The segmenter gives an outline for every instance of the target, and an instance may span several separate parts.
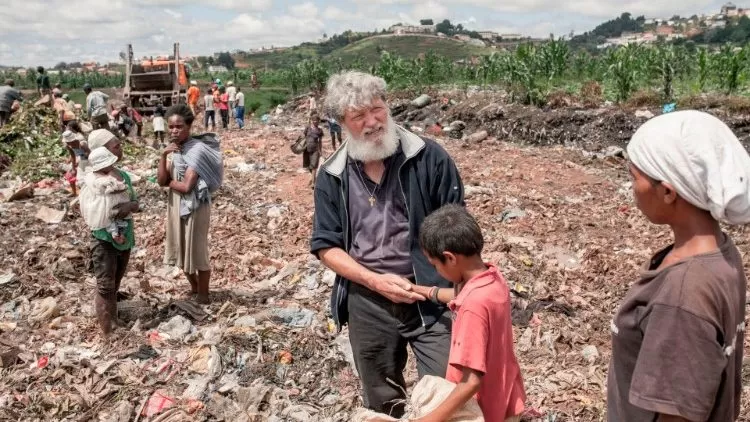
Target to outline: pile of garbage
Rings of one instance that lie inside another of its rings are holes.
[[[60,174],[55,167],[60,157],[64,155],[64,149],[60,141],[60,123],[59,118],[51,107],[43,105],[26,105],[13,114],[9,122],[0,129],[0,174],[9,169],[13,176],[20,176],[26,180],[37,181],[52,176],[56,176]]]
[[[74,202],[64,190],[15,181],[7,190],[0,189],[0,227],[7,228],[0,240],[0,420],[49,420],[173,422],[195,420],[334,422],[352,421],[363,406],[347,332],[336,332],[328,308],[334,275],[308,253],[313,208],[308,173],[288,147],[304,128],[307,112],[304,99],[296,99],[268,117],[268,123],[252,122],[250,128],[219,133],[225,161],[225,183],[213,199],[209,240],[212,266],[211,305],[197,305],[183,296],[189,285],[179,270],[162,264],[167,194],[155,181],[158,152],[144,147],[135,158],[128,149],[122,167],[130,173],[143,210],[135,215],[136,242],[118,300],[119,326],[108,340],[102,340],[94,319],[93,296],[96,280],[87,269],[90,237]],[[431,91],[429,105],[411,104],[419,95],[392,102],[401,122],[416,109],[409,124],[425,133],[442,129],[435,137],[455,160],[464,181],[468,209],[476,216],[485,236],[484,259],[497,264],[510,284],[516,349],[528,397],[525,421],[590,422],[606,419],[606,372],[611,353],[610,321],[614,310],[652,252],[670,242],[668,230],[653,226],[634,209],[622,149],[606,149],[599,159],[578,149],[556,146],[524,148],[503,141],[483,119],[515,105],[485,104],[470,114],[462,99],[443,101],[448,96]],[[405,377],[410,391],[417,382],[416,366],[410,357]],[[745,257],[750,252],[741,229],[731,231]],[[323,156],[332,154],[330,140],[326,135]]]
[[[642,107],[634,108],[622,107],[609,103],[586,106],[574,101],[563,102],[559,106],[542,109],[538,107],[509,102],[509,97],[505,92],[485,91],[475,88],[466,90],[448,89],[430,89],[419,95],[392,94],[389,100],[394,118],[400,123],[415,131],[427,135],[459,140],[470,144],[481,143],[488,139],[506,141],[527,145],[539,146],[562,145],[594,152],[613,146],[623,148],[640,125],[656,115],[676,110],[676,104],[668,104],[663,107]],[[714,114],[726,122],[746,146],[750,146],[750,114],[734,112],[718,103],[707,103],[701,110]]]

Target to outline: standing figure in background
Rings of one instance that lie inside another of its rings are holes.
[[[137,128],[136,136],[140,139],[142,135],[143,119],[141,115],[138,111],[133,108],[123,104],[120,108],[120,116],[127,116],[131,123],[130,129],[128,129],[128,133],[125,133],[125,136],[128,136],[130,131],[133,125]]]
[[[86,83],[83,87],[83,91],[87,94],[86,101],[86,112],[94,129],[109,129],[109,117],[108,96],[100,91],[93,91],[90,84]]]
[[[44,67],[40,66],[36,68],[38,75],[36,80],[37,90],[39,95],[43,97],[45,95],[50,94],[51,90],[50,80],[48,75],[45,71]]]
[[[309,170],[311,174],[310,186],[314,188],[316,179],[317,172],[322,152],[322,145],[323,131],[319,126],[320,120],[317,115],[312,115],[308,127],[305,128],[304,135],[306,139],[305,149],[303,153],[303,168]]]
[[[311,94],[308,103],[308,116],[311,118],[315,113],[317,116],[317,107],[318,109],[317,100],[315,94]]]
[[[219,96],[219,109],[221,117],[222,125],[222,129],[228,129],[229,117],[229,97],[224,87],[220,87],[219,90],[220,95]]]
[[[164,143],[165,133],[166,129],[165,120],[164,116],[166,111],[160,102],[155,109],[152,123],[155,137],[154,142],[154,148],[157,148],[159,145]]]
[[[235,105],[237,89],[236,88],[233,81],[229,81],[227,84],[226,92],[228,96],[228,105],[230,114],[230,118],[234,117],[235,111]],[[231,124],[231,118],[230,121]]]
[[[236,88],[237,91],[235,99],[235,118],[239,128],[242,129],[244,126],[245,104],[245,97],[243,92],[241,92],[241,87]]]
[[[23,98],[21,92],[14,87],[15,83],[12,79],[7,79],[4,86],[0,86],[0,128],[4,126],[9,120],[12,113]]]
[[[55,91],[53,94],[54,101],[53,102],[53,107],[55,111],[58,115],[60,119],[61,126],[61,132],[64,131],[68,123],[72,121],[76,120],[76,116],[73,110],[69,110],[68,103],[62,98],[63,96],[62,91]]]
[[[194,118],[186,104],[177,104],[169,109],[166,115],[171,143],[162,152],[158,167],[158,182],[160,186],[168,187],[165,257],[165,264],[180,267],[191,285],[190,293],[197,296],[199,303],[209,303],[209,287],[211,271],[208,238],[210,219],[211,196],[221,186],[223,179],[223,161],[218,139],[212,133],[196,136],[191,135],[191,128]]]
[[[257,73],[254,69],[251,76],[251,86],[253,90],[257,90],[259,88],[259,84],[258,80]]]
[[[328,124],[332,142],[334,152],[337,148],[337,139],[339,146],[342,142],[342,129],[337,120],[330,116],[326,116],[325,120]]]
[[[209,130],[209,121],[210,123],[210,130],[214,131],[216,126],[215,121],[215,97],[213,93],[213,89],[210,88],[206,90],[206,94],[204,97],[204,105],[205,109],[204,118],[204,126],[205,130]]]
[[[197,81],[193,80],[190,82],[190,86],[187,92],[187,98],[188,104],[192,112],[197,115],[198,108],[198,104],[200,97],[200,90],[197,85]]]

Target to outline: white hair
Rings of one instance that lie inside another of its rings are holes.
[[[372,104],[374,99],[380,99],[385,100],[386,96],[386,89],[387,85],[384,79],[367,73],[356,71],[346,71],[335,74],[328,79],[326,90],[327,94],[324,106],[326,113],[342,122],[345,113],[348,109],[364,107]]]
[[[389,113],[386,125],[382,127],[383,131],[376,140],[368,139],[368,133],[361,136],[355,136],[344,126],[342,126],[347,153],[350,158],[357,161],[370,162],[383,160],[395,154],[398,149],[400,142],[396,125]]]

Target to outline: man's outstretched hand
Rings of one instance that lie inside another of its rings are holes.
[[[370,288],[395,303],[403,303],[410,304],[419,301],[427,300],[424,296],[413,291],[413,286],[410,281],[402,277],[392,274],[376,274],[372,279],[370,283]]]

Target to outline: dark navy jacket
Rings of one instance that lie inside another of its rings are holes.
[[[412,257],[416,284],[424,286],[450,287],[450,283],[441,277],[422,253],[418,239],[419,228],[427,215],[448,203],[464,204],[464,189],[457,169],[452,159],[442,147],[432,140],[422,138],[399,127],[398,131],[401,143],[401,152],[395,164],[398,169],[401,188],[404,195],[408,215]],[[316,255],[321,249],[340,248],[348,252],[351,245],[351,230],[348,213],[348,184],[346,143],[335,154],[324,163],[317,179],[314,197],[315,209],[313,231],[311,241],[311,252]],[[331,311],[338,328],[347,323],[348,319],[347,299],[350,281],[337,276],[331,298]],[[445,310],[444,306],[425,301],[417,303],[424,327],[433,324]]]

